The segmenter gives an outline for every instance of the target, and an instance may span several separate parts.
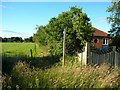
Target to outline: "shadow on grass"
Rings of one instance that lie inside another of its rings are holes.
[[[19,61],[23,62],[24,61],[27,63],[29,63],[30,67],[36,67],[44,70],[45,69],[49,68],[55,64],[55,63],[59,62],[59,57],[57,56],[51,56],[37,57],[30,57],[26,55],[11,56],[3,55],[2,56],[2,73],[5,74],[10,74],[15,64]]]

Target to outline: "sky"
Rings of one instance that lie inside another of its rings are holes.
[[[33,35],[34,32],[35,34],[37,30],[35,29],[37,24],[39,26],[48,24],[50,19],[53,17],[57,17],[58,15],[59,14],[65,11],[69,11],[71,6],[76,6],[82,8],[84,13],[86,13],[89,18],[90,18],[90,22],[92,23],[92,26],[97,28],[105,32],[108,32],[110,29],[111,28],[109,23],[108,23],[106,19],[110,14],[111,13],[106,12],[107,6],[108,8],[111,4],[111,2],[4,2],[0,3],[0,10],[2,14],[0,14],[2,18],[1,17],[0,19],[2,19],[2,23],[1,21],[0,24],[2,24],[2,26],[0,26],[0,34],[1,37],[11,37],[16,36],[25,38],[29,37]]]

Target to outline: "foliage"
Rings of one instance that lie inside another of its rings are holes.
[[[89,22],[90,20],[85,13],[83,13],[81,8],[72,7],[71,6],[70,11],[66,12],[61,12],[63,13],[59,14],[57,18],[53,18],[49,21],[48,30],[48,34],[49,34],[51,38],[49,38],[52,43],[52,45],[51,43],[53,49],[51,49],[51,52],[58,53],[56,54],[60,55],[62,54],[62,50],[63,34],[63,30],[66,29],[66,53],[69,54],[75,54],[75,52],[79,49],[83,48],[85,45],[86,41],[88,41],[90,36],[92,35],[92,27],[90,23]],[[56,47],[54,47],[55,44]]]
[[[109,32],[114,35],[119,35],[120,33],[120,1],[119,0],[115,2],[113,1],[111,6],[108,7],[107,12],[111,13],[112,14],[108,17],[107,18],[109,22],[110,23],[112,28]]]
[[[8,38],[2,38],[2,42],[23,42],[23,39],[20,37],[12,37]]]
[[[37,26],[36,30],[37,29],[36,35],[35,33],[33,36],[33,40],[37,43],[39,43],[43,45],[47,45],[47,38],[46,40],[47,36],[47,35],[45,31],[45,26],[39,26],[41,27]]]
[[[33,37],[31,36],[32,37],[22,39],[22,37],[13,37],[5,38],[7,37],[4,38],[0,37],[1,40],[0,39],[0,43],[2,41],[3,42],[33,42]]]
[[[120,47],[120,40],[119,42],[120,38],[120,35],[115,35],[117,36],[112,37],[112,43],[109,45],[114,46]]]
[[[24,38],[24,42],[33,42],[33,37],[32,36],[28,38]]]
[[[24,62],[18,62],[14,67],[12,71],[12,73],[10,77],[6,76],[6,77],[4,76],[3,84],[3,88],[7,88],[11,87],[12,88],[17,86],[19,88],[120,88],[119,74],[119,69],[117,68],[110,68],[110,66],[106,64],[101,65],[96,67],[92,66],[89,65],[84,67],[84,66],[81,67],[74,65],[72,67],[68,66],[64,67],[58,66],[53,66],[53,67],[49,69],[43,70],[36,68],[30,68],[29,64],[28,64]]]
[[[51,50],[50,51],[52,55],[62,55],[63,41],[63,30],[66,29],[66,53],[71,55],[76,53],[75,52],[79,49],[82,49],[85,45],[86,41],[89,41],[89,37],[92,36],[93,31],[91,23],[89,23],[90,19],[87,16],[87,14],[82,12],[82,8],[72,7],[71,6],[70,11],[63,12],[56,17],[51,18],[49,22],[45,27],[41,26],[39,28],[36,34],[35,33],[36,41],[42,42],[40,41],[44,42],[42,41],[47,41],[47,42],[50,46]]]

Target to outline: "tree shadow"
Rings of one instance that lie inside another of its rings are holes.
[[[60,61],[59,58],[59,56],[51,56],[37,57],[30,57],[26,55],[11,56],[8,56],[4,54],[3,56],[2,54],[2,73],[5,74],[10,74],[13,68],[18,61],[19,63],[19,61],[28,63],[30,66],[30,68],[34,67],[39,68],[43,70],[49,68],[55,64],[56,63]]]
[[[26,61],[30,64],[30,67],[34,67],[44,69],[42,70],[49,68],[55,64],[56,63],[60,61],[59,58],[59,56],[44,56],[42,57],[36,57],[30,58]]]

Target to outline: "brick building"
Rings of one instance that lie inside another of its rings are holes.
[[[92,42],[94,47],[97,48],[102,48],[109,45],[111,42],[110,35],[105,32],[102,31],[96,28],[94,28],[93,39],[93,41]]]

